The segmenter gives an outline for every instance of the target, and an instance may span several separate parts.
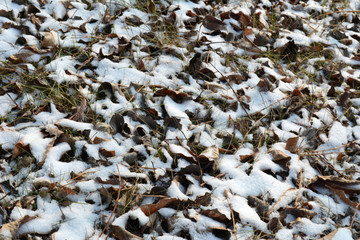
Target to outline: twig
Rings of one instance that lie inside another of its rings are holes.
[[[11,94],[7,93],[6,94],[16,106],[18,109],[21,109],[19,105],[18,105],[10,95]]]
[[[292,188],[287,190],[280,196],[280,197],[277,201],[271,208],[270,211],[269,209],[266,215],[270,215],[274,210],[274,209],[280,202],[283,197],[290,191],[296,191],[299,189]]]
[[[75,121],[79,120],[83,114],[84,113],[87,101],[85,97],[82,97],[82,101],[80,106],[76,113],[68,119]]]
[[[335,154],[340,152],[332,152],[328,153],[328,151],[334,150],[349,146],[350,145],[360,140],[360,139],[357,139],[349,143],[336,147],[328,149],[322,150],[316,150],[309,152],[311,153],[302,154],[300,155],[305,156],[319,155],[330,154]]]
[[[358,203],[355,209],[355,211],[350,225],[349,228],[352,229],[353,223],[354,223],[357,212],[360,206],[360,203]]]
[[[140,87],[137,91],[138,94],[150,81],[149,79],[147,82]],[[134,94],[129,100],[128,102],[131,102],[134,98],[136,94]]]
[[[303,175],[302,172],[302,168],[300,168],[300,175],[299,186],[297,196],[295,200],[294,206],[296,207],[298,202],[299,197],[301,192],[302,184]],[[298,149],[298,162],[300,162],[300,149]]]
[[[232,205],[228,196],[228,192],[226,189],[224,192],[228,202],[231,213],[233,225],[233,230],[235,237],[236,240],[238,239],[237,237],[237,233],[235,221],[234,214],[232,207]]]

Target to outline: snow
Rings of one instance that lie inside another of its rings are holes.
[[[358,79],[360,75],[359,34],[355,12],[360,9],[359,3],[353,0],[343,3],[332,1],[325,5],[312,0],[298,3],[262,1],[230,1],[216,5],[210,1],[154,1],[156,14],[148,5],[141,6],[141,1],[64,1],[27,2],[3,0],[0,4],[0,58],[1,62],[0,103],[0,204],[7,207],[7,213],[0,211],[0,223],[6,224],[28,215],[35,218],[20,225],[15,237],[8,230],[0,230],[0,236],[9,238],[22,237],[83,240],[98,238],[111,215],[110,223],[141,235],[145,239],[167,239],[218,240],[215,229],[222,229],[230,234],[230,239],[251,239],[258,231],[282,239],[293,239],[302,235],[306,238],[321,238],[331,231],[337,230],[333,239],[350,239],[357,234],[359,216],[327,183],[311,188],[306,184],[317,176],[334,176],[344,179],[359,179],[359,146],[360,132]],[[77,104],[70,109],[47,92],[57,87],[68,89],[68,94],[87,99],[80,119],[71,118],[81,108]],[[124,117],[123,132],[114,133],[97,128],[98,124],[115,124],[110,120],[115,113]],[[157,204],[164,199],[177,199],[177,203],[162,207],[147,217],[140,206],[146,204]],[[198,156],[208,147],[219,148],[218,167]],[[285,213],[286,206],[314,211],[316,215],[310,218]],[[269,209],[261,215],[248,201],[250,195],[263,200]],[[222,23],[221,31],[206,28],[207,16],[212,16]],[[294,59],[288,58],[282,47],[293,40],[296,46]],[[273,148],[289,157],[285,163],[278,163],[269,152]],[[299,137],[298,152],[290,152],[286,142],[293,137]],[[261,33],[276,40],[256,47],[255,39]],[[352,201],[360,188],[357,182],[345,188]],[[280,22],[286,18],[297,21],[302,26],[294,30]],[[103,97],[99,87],[104,83],[111,83],[113,93]],[[270,230],[269,221],[283,216],[281,229]],[[216,216],[201,214],[203,210],[221,213],[229,222]],[[179,119],[180,127],[166,126],[169,118]],[[43,47],[46,35],[54,37],[53,46]],[[188,100],[174,99],[172,92],[187,94]],[[124,162],[124,156],[129,153],[137,156],[133,163]],[[143,24],[129,24],[127,18],[138,16]],[[169,89],[167,96],[153,96],[158,89]],[[138,221],[140,229],[134,230],[128,227],[130,220]],[[155,128],[138,117],[145,116],[157,123]],[[344,104],[339,99],[346,90],[351,94]],[[253,31],[244,40],[244,27]],[[269,81],[269,89],[260,86],[264,80]],[[336,30],[342,33],[340,37],[329,34]],[[198,53],[201,61],[191,66]],[[210,76],[204,76],[197,71],[211,72]],[[107,229],[100,239],[104,239],[111,230]],[[315,136],[306,136],[310,127]],[[167,27],[174,27],[175,38]],[[114,210],[117,193],[121,196]],[[69,142],[59,135],[71,136]],[[259,23],[245,24],[259,18]],[[38,69],[44,74],[38,79]],[[326,49],[334,55],[326,56]],[[334,30],[334,21],[340,22]],[[225,37],[232,34],[231,42]],[[233,213],[240,218],[231,219]],[[237,230],[235,237],[233,219]]]

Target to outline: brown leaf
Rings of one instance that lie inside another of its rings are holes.
[[[15,239],[15,235],[17,231],[21,225],[26,223],[38,217],[34,216],[30,216],[26,215],[24,217],[6,224],[2,225],[0,231],[0,239],[3,240],[10,240]]]
[[[290,161],[291,157],[286,154],[283,152],[279,150],[270,149],[269,153],[272,155],[273,159],[274,162],[282,166],[283,167],[285,167],[288,161]]]
[[[205,19],[204,24],[204,26],[210,30],[224,30],[226,29],[225,24],[224,22],[212,16],[208,15]]]
[[[294,41],[292,40],[290,41],[281,47],[276,50],[280,53],[280,54],[282,57],[282,59],[289,59],[291,61],[295,60],[298,50],[297,50],[298,48]]]
[[[218,79],[222,82],[230,81],[228,82],[233,83],[239,84],[244,81],[246,81],[246,77],[243,75],[238,74],[234,74],[232,75],[224,76]]]
[[[105,157],[106,157],[106,158],[115,156],[115,151],[110,151],[103,148],[100,148],[99,152]]]
[[[312,218],[317,215],[317,213],[313,211],[309,210],[305,208],[287,207],[284,210],[286,214],[290,214],[296,217],[307,218],[311,219]]]
[[[350,180],[335,176],[317,176],[309,180],[308,187],[311,188],[317,187],[328,188],[330,187],[334,189],[339,189],[344,191],[347,193],[360,193],[360,181],[358,180]]]
[[[54,35],[50,32],[43,32],[45,33],[41,33],[43,34],[43,38],[41,42],[41,46],[44,48],[53,48],[55,45],[55,40]]]
[[[350,97],[350,92],[348,91],[346,91],[339,96],[339,100],[338,101],[340,106],[345,107]]]
[[[18,141],[15,145],[14,149],[12,151],[12,159],[13,159],[24,153],[28,152],[29,154],[30,150],[30,146],[29,144],[25,145],[24,144],[22,139]]]
[[[230,11],[226,12],[224,12],[220,13],[220,17],[222,21],[228,19],[230,19]]]
[[[297,148],[297,144],[299,139],[299,137],[291,137],[293,138],[289,138],[286,143],[285,149],[293,153],[296,152]]]
[[[207,81],[213,81],[216,77],[215,73],[211,70],[207,68],[205,68],[201,69],[198,73],[199,73],[199,77],[204,80]]]
[[[249,162],[253,160],[254,159],[254,155],[252,154],[250,155],[240,155],[240,161],[243,162]]]
[[[182,103],[187,100],[191,100],[192,98],[188,95],[185,93],[181,92],[177,92],[170,90],[166,88],[164,88],[159,90],[154,93],[154,97],[161,96],[168,96],[174,101],[178,103]]]
[[[264,78],[260,80],[257,85],[259,87],[259,91],[262,92],[266,92],[270,90],[272,86],[270,82],[265,78]]]
[[[167,206],[172,203],[179,201],[181,201],[175,198],[170,198],[166,199],[162,199],[157,202],[158,203],[152,204],[148,204],[140,206],[140,208],[144,213],[147,217],[148,216],[162,208],[163,208]]]
[[[220,213],[217,209],[212,209],[214,210],[207,209],[209,210],[204,210],[200,211],[200,215],[201,214],[208,217],[225,224],[229,224],[231,221],[231,220],[227,218],[224,214]]]
[[[213,172],[215,172],[218,170],[219,160],[219,148],[216,146],[212,146],[207,148],[198,156],[198,158],[203,168],[207,168],[210,166],[211,166]],[[205,170],[207,169],[203,169]]]
[[[211,201],[211,196],[213,196],[209,193],[204,193],[206,194],[202,196],[198,196],[194,201],[197,205],[203,206],[207,206],[209,205]]]
[[[105,141],[107,141],[109,140],[96,136],[93,141],[94,144],[99,144]]]
[[[95,180],[96,181],[99,183],[104,184],[119,185],[119,180],[118,178],[114,178],[103,180],[102,178],[98,177],[96,177]],[[123,183],[122,184],[123,186]]]
[[[246,15],[240,11],[239,13],[235,13],[231,12],[230,15],[230,17],[238,21],[241,25],[243,29],[247,28],[248,26],[252,27],[252,21],[251,17]]]
[[[149,0],[148,11],[148,12],[153,13],[157,12],[156,11],[156,6],[152,0]]]

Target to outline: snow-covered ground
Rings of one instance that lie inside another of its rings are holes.
[[[356,0],[215,1],[207,0],[138,0],[83,1],[75,0],[0,0],[0,225],[0,239],[47,239],[64,240],[107,239],[208,239],[356,239],[360,237],[360,196],[360,145],[360,50],[360,3]]]

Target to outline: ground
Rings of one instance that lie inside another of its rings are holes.
[[[58,240],[113,239],[190,239],[194,240],[241,239],[353,239],[360,238],[360,196],[360,145],[360,50],[360,3],[355,0],[286,0],[282,1],[218,0],[108,0],[0,0],[0,168],[0,239],[54,239]]]

